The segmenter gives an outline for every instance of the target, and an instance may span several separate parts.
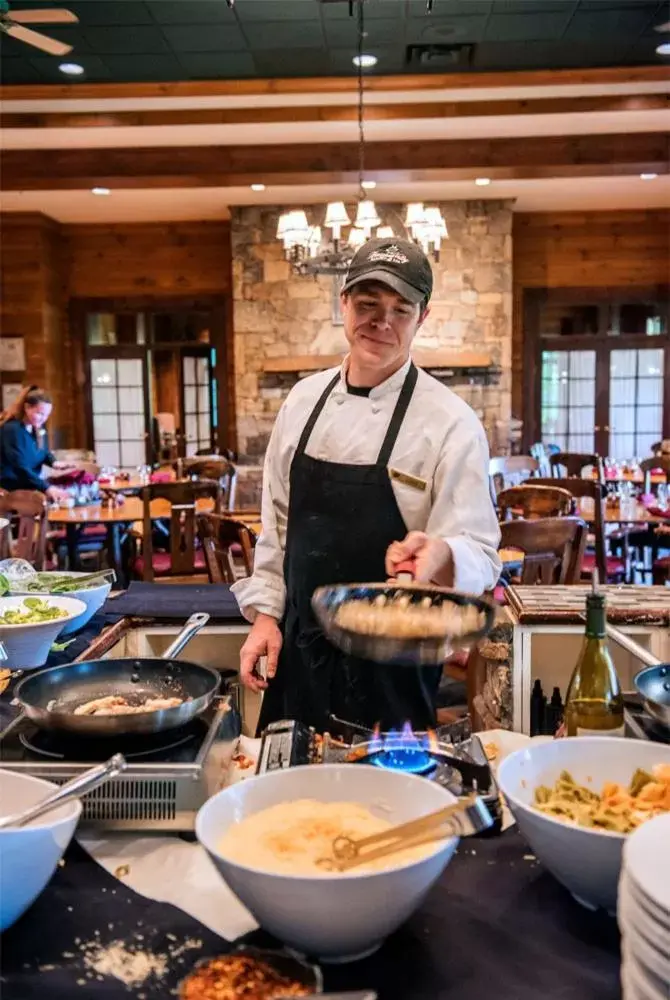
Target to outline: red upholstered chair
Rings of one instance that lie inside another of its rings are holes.
[[[196,500],[210,496],[217,507],[220,499],[220,488],[218,482],[202,481],[183,483],[158,483],[145,486],[142,491],[143,513],[142,552],[134,561],[134,573],[144,581],[151,582],[155,578],[174,581],[205,575],[207,570],[205,555],[197,537],[196,522]],[[158,499],[168,500],[170,505],[169,516],[165,517],[166,526],[164,547],[159,548],[155,538],[152,502]]]

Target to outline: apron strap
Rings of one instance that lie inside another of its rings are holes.
[[[418,370],[412,361],[400,393],[377,460],[377,466],[387,467],[402,424],[408,409],[418,377]]]
[[[341,378],[341,374],[339,371],[327,386],[316,404],[305,425],[298,443],[295,454],[297,456],[303,455],[314,427],[332,391]]]

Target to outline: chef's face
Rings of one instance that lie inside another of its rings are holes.
[[[375,282],[362,282],[341,296],[345,334],[351,350],[351,358],[364,368],[379,371],[392,370],[394,365],[401,366],[408,357],[411,344],[418,329],[428,314],[428,308],[408,302],[388,286]]]
[[[52,409],[52,403],[43,402],[33,405],[27,405],[24,407],[25,421],[30,425],[37,430],[42,428],[50,416]]]

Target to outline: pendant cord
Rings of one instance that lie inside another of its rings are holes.
[[[366,194],[363,184],[365,173],[365,143],[364,120],[364,98],[362,58],[365,33],[364,28],[364,0],[358,0],[357,10],[358,26],[358,121],[359,143],[359,200],[365,200]]]

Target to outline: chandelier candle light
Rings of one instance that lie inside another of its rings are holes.
[[[324,239],[321,225],[310,225],[305,211],[301,209],[287,211],[280,216],[276,235],[283,243],[286,258],[297,274],[342,274],[346,272],[356,251],[372,237],[412,239],[437,262],[442,241],[448,238],[447,227],[439,207],[424,207],[423,203],[412,203],[408,205],[404,224],[397,218],[397,228],[381,219],[374,201],[369,199],[367,189],[374,185],[365,179],[365,140],[364,123],[363,44],[366,36],[364,28],[364,0],[358,0],[358,126],[359,138],[358,203],[353,224],[344,201],[332,202],[327,205],[323,228],[330,231],[330,239]],[[350,227],[347,236],[343,237],[343,229]]]

